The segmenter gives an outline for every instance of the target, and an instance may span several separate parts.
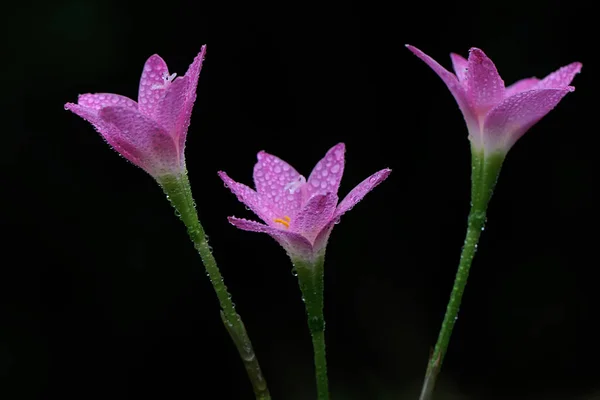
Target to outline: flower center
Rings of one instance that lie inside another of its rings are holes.
[[[285,228],[289,228],[291,219],[289,216],[284,216],[283,219],[279,218],[274,219],[274,222],[279,223],[285,226]]]

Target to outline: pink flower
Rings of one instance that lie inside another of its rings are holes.
[[[228,217],[230,223],[242,230],[267,233],[282,245],[291,257],[306,260],[313,260],[324,251],[328,238],[335,223],[370,191],[389,176],[391,169],[380,170],[359,184],[338,204],[338,190],[343,173],[345,145],[340,143],[330,149],[322,160],[317,163],[307,180],[291,166],[277,157],[262,151],[258,153],[253,175],[256,190],[234,181],[223,171],[218,172],[225,184],[239,199],[243,203],[265,222],[265,224],[235,217]]]
[[[156,178],[167,175],[179,175],[185,171],[184,147],[192,110],[196,97],[197,84],[206,50],[204,45],[184,76],[177,78],[175,73],[170,74],[164,60],[156,54],[151,56],[145,63],[139,86],[138,102],[117,94],[103,93],[79,95],[78,104],[68,103],[64,107],[90,122],[108,143],[124,157]]]
[[[474,148],[482,150],[487,154],[498,152],[506,153],[525,132],[555,107],[566,94],[575,90],[573,86],[568,86],[582,67],[581,63],[575,62],[563,67],[541,80],[533,77],[520,80],[506,88],[493,62],[478,48],[470,48],[468,60],[454,53],[450,54],[456,75],[448,71],[430,57],[415,47],[408,45],[406,47],[432,68],[445,83],[457,102],[466,122],[469,132],[469,138]]]

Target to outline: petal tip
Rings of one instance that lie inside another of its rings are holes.
[[[162,57],[155,53],[156,54],[153,54],[149,57],[148,58],[146,62],[164,62],[164,60]]]
[[[486,54],[480,49],[476,47],[471,47],[469,50],[469,59],[479,61],[484,59],[487,58]]]
[[[224,182],[226,187],[229,187],[229,183],[233,182],[233,180],[229,177],[225,171],[221,171],[221,170],[217,172],[217,174]]]
[[[336,150],[340,151],[345,152],[346,148],[346,147],[344,142],[341,142],[332,147],[335,151]]]
[[[414,46],[409,44],[406,44],[405,47],[414,54],[417,55],[419,55],[423,52]]]

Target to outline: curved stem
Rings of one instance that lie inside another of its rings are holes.
[[[307,312],[308,324],[312,339],[313,347],[318,400],[329,400],[329,394],[326,358],[325,335],[325,323],[323,310],[324,304],[324,255],[320,255],[315,260],[309,261],[298,259],[292,259],[293,264],[298,277],[300,287]]]
[[[486,220],[487,207],[492,195],[505,155],[500,153],[486,155],[472,148],[472,175],[471,208],[468,218],[467,231],[453,287],[436,344],[429,361],[425,379],[419,400],[427,400],[431,399],[437,376],[439,372],[450,341],[451,335],[458,316],[460,306],[467,282],[471,265],[477,249],[478,242]]]
[[[254,390],[256,400],[271,400],[267,385],[262,373],[251,343],[241,318],[236,311],[230,295],[227,290],[208,241],[207,236],[198,218],[187,173],[177,176],[162,176],[158,181],[182,221],[186,226],[188,234],[200,256],[205,267],[206,272],[212,284],[219,301],[221,309],[221,316],[225,326],[239,352]]]

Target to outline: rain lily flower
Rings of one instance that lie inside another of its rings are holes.
[[[174,73],[170,73],[164,60],[156,54],[151,56],[145,63],[139,85],[138,101],[117,94],[107,93],[85,94],[79,96],[77,104],[67,103],[64,108],[69,110],[91,123],[102,136],[115,150],[132,163],[143,169],[158,180],[165,176],[178,176],[185,172],[185,161],[184,152],[186,136],[195,99],[198,80],[207,46],[203,46],[184,76],[179,77]]]
[[[420,398],[422,400],[430,399],[448,347],[480,236],[486,221],[487,208],[495,187],[506,154],[522,135],[556,106],[567,93],[574,91],[574,87],[569,86],[574,77],[581,69],[581,63],[575,62],[563,67],[540,80],[534,77],[523,79],[507,87],[505,85],[492,61],[479,49],[471,47],[468,60],[456,54],[451,54],[455,74],[448,71],[430,57],[415,47],[408,45],[406,47],[432,68],[445,83],[457,102],[466,122],[471,143],[472,166],[471,171],[471,207],[468,218],[466,238],[463,246],[455,281],[436,345],[430,358]]]
[[[575,90],[570,84],[576,74],[580,72],[582,65],[578,61],[563,67],[540,80],[534,77],[526,78],[506,87],[493,62],[478,48],[470,48],[468,60],[457,54],[450,54],[455,73],[449,72],[432,58],[413,46],[407,45],[407,48],[434,70],[447,86],[457,102],[467,124],[470,140],[474,148],[487,154],[497,152],[506,153],[523,134],[555,107],[566,94]]]
[[[306,310],[308,324],[313,343],[318,400],[328,400],[329,396],[324,332],[325,322],[323,313],[324,297],[324,255],[327,242],[334,225],[370,191],[389,176],[391,169],[382,169],[360,183],[338,204],[338,191],[344,168],[345,144],[339,143],[331,148],[312,170],[308,180],[287,163],[275,156],[262,151],[258,153],[253,175],[256,190],[234,181],[224,172],[220,171],[219,175],[230,190],[265,223],[261,223],[229,216],[230,223],[242,230],[267,233],[283,246],[292,262],[297,275]]]
[[[322,160],[317,163],[310,175],[308,180],[287,163],[275,156],[262,151],[258,153],[253,175],[256,190],[234,181],[224,172],[220,171],[219,175],[230,190],[250,209],[262,220],[265,224],[236,217],[229,217],[230,223],[243,230],[268,233],[283,246],[292,259],[313,260],[323,252],[334,224],[338,222],[341,216],[348,211],[376,186],[387,178],[392,170],[388,169],[380,170],[359,184],[338,204],[338,191],[344,168],[345,145],[341,143],[331,148]]]
[[[220,304],[222,320],[237,349],[244,364],[257,399],[270,400],[270,394],[252,345],[240,316],[237,312],[211,250],[203,227],[199,220],[186,170],[184,152],[186,136],[196,95],[198,81],[207,47],[203,46],[183,77],[170,72],[164,60],[155,53],[145,63],[139,85],[138,102],[117,94],[105,93],[79,95],[78,104],[68,103],[64,107],[91,123],[106,141],[121,155],[153,176],[163,190],[177,214],[186,227],[189,236],[200,256]]]

